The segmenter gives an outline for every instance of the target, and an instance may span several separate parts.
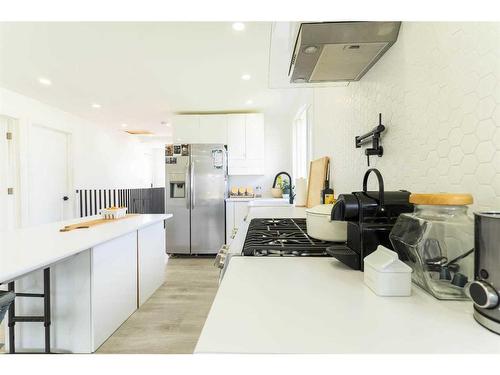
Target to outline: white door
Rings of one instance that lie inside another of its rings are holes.
[[[18,143],[17,120],[6,116],[0,116],[0,230],[13,229],[19,225],[19,196],[20,198],[18,180],[19,174],[18,165]]]
[[[60,131],[37,125],[33,125],[30,130],[29,138],[28,159],[28,202],[29,224],[34,225],[64,220],[70,217],[70,203],[69,180],[68,149],[69,145],[68,134]]]

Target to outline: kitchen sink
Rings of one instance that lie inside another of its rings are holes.
[[[260,199],[256,199],[252,201],[250,201],[248,205],[251,207],[262,207],[283,206],[293,206],[289,203],[288,199],[280,198],[264,198]]]

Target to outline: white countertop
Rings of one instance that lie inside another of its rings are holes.
[[[229,197],[224,200],[227,202],[248,202],[258,198],[248,197]]]
[[[255,218],[305,218],[305,207],[300,207],[290,206],[285,206],[252,207],[249,208],[249,212],[245,220],[239,225],[237,234],[231,243],[229,248],[228,253],[233,254],[241,254],[246,235],[250,221]]]
[[[474,321],[471,302],[449,301],[439,301],[414,285],[411,297],[377,297],[363,282],[363,273],[349,269],[341,263],[331,258],[233,257],[212,306],[194,353],[500,353],[500,336],[487,330]]]
[[[267,197],[269,198],[263,197],[229,197],[224,200],[227,202],[240,202],[261,201],[268,201],[273,202],[271,201],[282,202],[288,202],[288,200],[283,198],[273,198]]]
[[[96,216],[61,222],[52,223],[33,227],[23,228],[10,231],[0,232],[0,283],[10,281],[35,270],[42,268],[85,250],[92,248],[96,245],[160,221],[171,218],[171,214],[150,214],[146,215],[139,215],[85,229],[78,229],[68,232],[58,231],[66,225],[100,218]]]

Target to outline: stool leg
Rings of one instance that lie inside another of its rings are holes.
[[[45,353],[50,353],[50,333],[51,317],[50,294],[50,268],[46,268],[44,271],[44,316],[45,338]]]
[[[9,338],[9,353],[14,354],[15,352],[15,319],[14,321],[15,313],[15,298],[14,300],[9,308],[8,312],[8,316]],[[14,282],[10,282],[8,285],[8,290],[11,292],[15,293],[15,287]]]

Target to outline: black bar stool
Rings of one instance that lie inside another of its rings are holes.
[[[9,304],[10,306],[8,314],[9,340],[9,352],[12,354],[16,353],[15,344],[15,324],[19,322],[39,322],[44,324],[45,332],[45,345],[44,352],[48,354],[50,351],[50,328],[51,322],[50,299],[50,268],[43,269],[43,275],[44,293],[15,293],[15,285],[14,281],[10,282],[8,285],[9,294],[14,296]],[[17,316],[15,313],[15,302],[14,297],[43,298],[44,304],[44,312],[42,316]]]

